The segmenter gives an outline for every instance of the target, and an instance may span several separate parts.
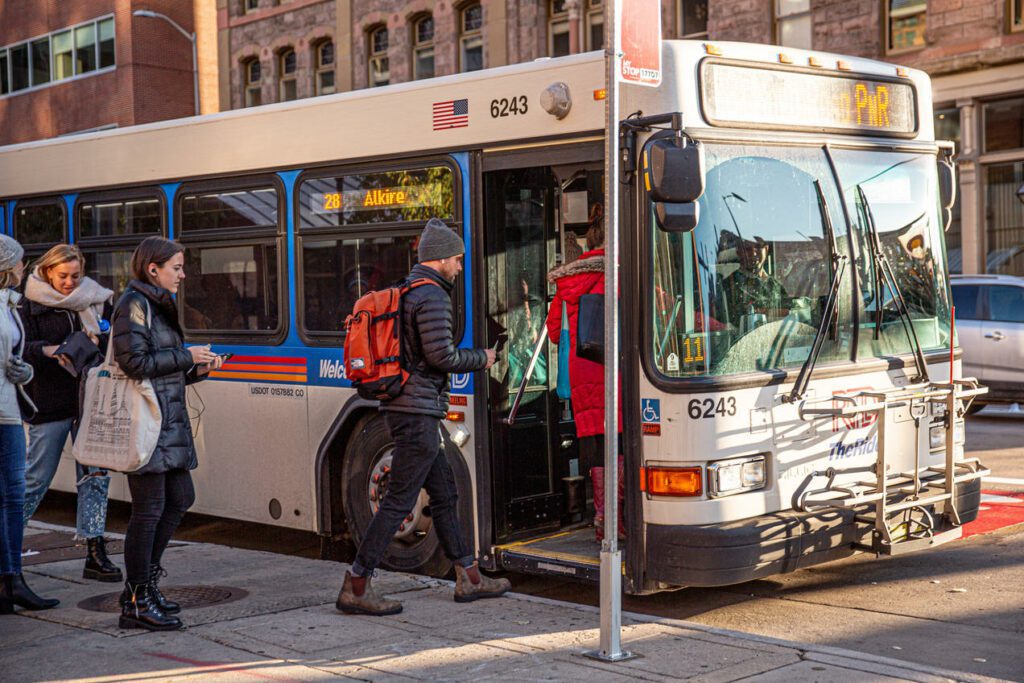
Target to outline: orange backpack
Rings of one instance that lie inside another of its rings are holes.
[[[361,397],[373,400],[390,400],[400,395],[409,375],[402,365],[402,345],[401,304],[402,298],[408,291],[423,285],[439,285],[426,277],[398,286],[371,292],[358,299],[352,312],[345,321],[344,364],[346,376],[356,388]]]

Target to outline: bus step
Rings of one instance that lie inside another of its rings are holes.
[[[600,565],[600,544],[596,541],[593,527],[588,525],[572,529],[564,530],[523,541],[496,546],[494,550],[499,566],[509,570],[533,574],[554,575],[594,582],[599,581]]]

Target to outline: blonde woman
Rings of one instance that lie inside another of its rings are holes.
[[[21,559],[25,481],[25,436],[18,403],[18,388],[32,379],[33,369],[21,357],[25,342],[23,329],[15,308],[21,296],[12,289],[20,283],[23,272],[23,249],[17,241],[5,235],[0,235],[0,362],[5,370],[0,375],[0,614],[13,614],[15,606],[30,610],[41,610],[53,608],[59,604],[58,600],[41,598],[28,587],[22,574]]]
[[[96,362],[105,348],[113,292],[84,275],[85,259],[76,245],[58,244],[45,253],[34,266],[25,284],[25,300],[19,308],[25,331],[25,358],[35,369],[35,377],[25,388],[36,408],[33,412],[23,407],[23,414],[28,427],[28,449],[24,522],[28,522],[48,490],[59,464],[63,448],[79,415],[79,391],[77,370]],[[107,558],[104,537],[109,479],[106,472],[76,465],[77,489],[77,537],[86,540],[88,552],[83,573],[83,578],[107,582],[123,581],[122,571]]]

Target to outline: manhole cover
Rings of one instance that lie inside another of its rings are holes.
[[[248,595],[247,591],[238,588],[221,586],[204,586],[170,585],[161,587],[161,591],[167,599],[179,603],[183,609],[196,608],[232,602],[243,599]],[[78,603],[78,607],[87,611],[117,613],[121,611],[119,601],[120,591],[93,596]]]

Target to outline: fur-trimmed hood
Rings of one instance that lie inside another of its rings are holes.
[[[603,249],[596,249],[585,253],[577,260],[556,267],[549,272],[547,278],[549,282],[554,283],[565,277],[572,276],[584,273],[599,273],[603,274],[605,270],[605,258]]]

